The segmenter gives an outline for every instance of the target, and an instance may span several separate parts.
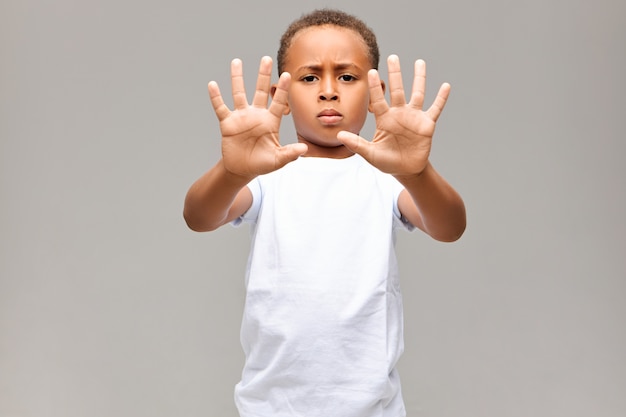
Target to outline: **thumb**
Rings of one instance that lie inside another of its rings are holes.
[[[308,148],[306,144],[300,143],[295,143],[283,146],[279,148],[276,157],[276,161],[277,169],[282,167],[290,162],[295,160],[302,155],[307,152]]]
[[[337,139],[350,150],[360,155],[365,159],[369,161],[372,152],[371,143],[365,139],[356,134],[346,131],[340,131],[337,135]]]

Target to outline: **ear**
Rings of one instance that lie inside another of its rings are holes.
[[[383,93],[384,94],[386,90],[386,85],[384,81],[382,80],[380,80],[381,86]],[[369,112],[373,112],[373,110],[370,103],[368,106],[368,110]]]
[[[273,100],[273,98],[277,88],[276,84],[271,85],[270,94]],[[290,114],[290,109],[289,104],[287,101],[283,114],[286,115]]]

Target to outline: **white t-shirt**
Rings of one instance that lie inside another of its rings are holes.
[[[257,178],[248,185],[253,195],[253,205],[235,224],[245,221],[252,224],[252,242],[246,277],[246,298],[241,331],[241,340],[246,359],[241,381],[235,387],[235,400],[241,417],[400,417],[405,415],[399,379],[395,366],[403,350],[402,304],[394,246],[396,227],[413,227],[401,221],[397,200],[402,187],[392,176],[381,173],[357,155],[344,159],[302,157],[277,171]]]

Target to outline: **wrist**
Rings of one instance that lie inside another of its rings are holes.
[[[429,170],[433,168],[428,161],[424,168],[420,171],[416,173],[410,174],[397,175],[393,175],[399,182],[406,186],[410,184],[414,184],[423,180],[423,178],[427,176]]]
[[[229,170],[222,158],[217,164],[222,172],[222,178],[225,182],[233,185],[242,187],[248,184],[251,180],[255,178],[255,176],[245,175],[239,174]]]

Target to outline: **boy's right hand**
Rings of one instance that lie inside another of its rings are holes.
[[[271,57],[262,57],[252,106],[247,102],[241,60],[235,58],[231,64],[231,76],[234,110],[230,110],[225,104],[217,83],[213,81],[208,84],[209,96],[218,119],[222,137],[222,157],[225,169],[235,175],[251,179],[259,175],[274,171],[296,159],[307,151],[306,145],[299,143],[282,146],[279,141],[279,129],[283,114],[288,112],[287,102],[290,77],[289,73],[283,73],[280,77],[269,107],[268,102],[270,94],[272,61]]]

